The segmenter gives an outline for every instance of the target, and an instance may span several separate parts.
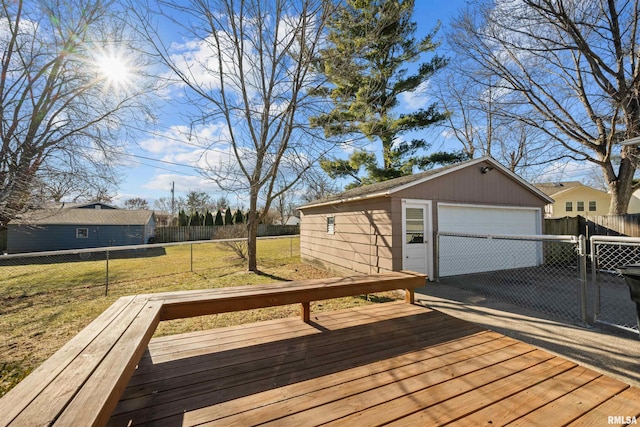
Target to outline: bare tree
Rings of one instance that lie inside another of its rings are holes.
[[[313,168],[307,172],[303,178],[303,191],[300,197],[302,201],[307,203],[323,199],[331,195],[339,192],[339,189],[334,180],[328,177],[324,171]]]
[[[220,197],[216,199],[214,203],[215,207],[219,210],[224,210],[228,208],[229,208],[229,200],[224,196],[220,196]]]
[[[119,58],[118,46],[126,37],[124,26],[116,20],[115,2],[92,0],[79,2],[62,0],[31,2],[20,0],[1,0],[0,5],[0,48],[2,52],[0,67],[0,224],[4,224],[29,207],[29,196],[39,172],[44,169],[72,171],[69,160],[80,157],[86,160],[84,170],[91,169],[91,165],[108,166],[117,154],[116,136],[123,128],[124,120],[139,112],[148,102],[138,102],[146,90],[141,81],[125,86],[125,73],[114,73],[112,67]]]
[[[207,176],[216,181],[223,190],[241,193],[248,198],[249,210],[247,219],[248,241],[248,271],[257,271],[256,241],[258,224],[269,211],[273,200],[293,186],[316,159],[326,153],[317,131],[313,132],[308,125],[309,117],[319,113],[316,106],[319,100],[310,96],[309,88],[319,85],[314,81],[319,78],[313,71],[314,58],[320,44],[325,21],[331,2],[326,0],[192,0],[178,4],[167,1],[158,2],[166,19],[170,19],[184,31],[183,38],[189,42],[170,51],[158,44],[158,52],[185,87],[190,104],[200,110],[193,118],[193,123],[224,123],[225,131],[212,149],[229,153],[229,157],[210,164]]]
[[[167,197],[161,197],[155,200],[153,205],[156,210],[163,211],[171,213],[172,211],[172,206],[176,205],[175,204],[175,201],[172,202],[171,198]]]
[[[216,206],[210,195],[205,192],[197,190],[190,190],[186,195],[185,205],[188,213],[192,214],[196,212],[204,213],[209,210],[216,210]]]
[[[295,190],[291,189],[286,192],[282,192],[275,198],[273,203],[275,211],[277,212],[279,219],[281,225],[285,225],[288,219],[295,214],[295,207],[293,202],[294,198],[294,191]]]
[[[32,185],[30,205],[37,207],[50,202],[57,202],[68,201],[72,202],[85,201],[94,201],[98,194],[108,194],[115,195],[118,184],[118,176],[110,165],[92,164],[93,168],[87,166],[92,163],[88,162],[77,167],[69,163],[63,167],[46,163],[39,170]],[[80,152],[75,160],[81,161],[82,156]]]
[[[610,213],[625,213],[634,187],[632,182],[639,152],[637,147],[622,146],[617,142],[640,136],[640,79],[639,34],[640,8],[637,1],[615,0],[586,0],[582,1],[554,0],[489,1],[479,0],[455,23],[456,35],[454,42],[458,51],[462,52],[488,74],[495,77],[494,83],[511,108],[502,110],[503,117],[518,121],[541,131],[556,145],[563,148],[566,158],[595,163],[602,172],[611,195]]]
[[[464,153],[470,158],[482,156],[491,156],[515,172],[524,175],[531,171],[531,167],[562,158],[548,146],[549,138],[539,130],[524,123],[514,120],[503,113],[505,109],[509,111],[510,104],[501,98],[500,89],[492,85],[492,77],[484,74],[461,56],[455,56],[445,71],[435,78],[432,92],[449,114],[442,126],[447,130],[446,135],[454,138],[462,145]]]
[[[133,210],[148,210],[149,206],[147,200],[137,197],[136,198],[132,198],[125,200],[123,204],[126,209]]]

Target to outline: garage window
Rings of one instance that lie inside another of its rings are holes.
[[[421,208],[406,208],[406,243],[409,244],[424,243],[424,210]]]
[[[578,201],[577,204],[577,211],[584,211],[584,202],[582,201]]]
[[[573,211],[573,206],[572,202],[566,202],[565,209],[568,213],[569,212]]]
[[[589,211],[592,212],[596,211],[596,201],[589,201]]]
[[[331,216],[333,217],[327,217],[327,234],[335,234],[335,217]]]
[[[76,238],[88,238],[88,228],[77,228],[76,231]]]

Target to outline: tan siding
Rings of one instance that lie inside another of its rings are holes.
[[[521,206],[544,208],[545,201],[538,196],[534,192],[525,190],[520,183],[498,169],[494,169],[486,174],[480,172],[481,167],[487,165],[484,162],[474,166],[460,169],[423,183],[395,193],[393,197],[432,200],[437,200],[443,202],[470,204]]]
[[[394,271],[402,270],[403,266],[402,251],[403,247],[402,224],[402,201],[398,198],[393,198],[391,205],[392,219],[392,229],[397,230],[397,232],[392,235],[393,268]]]
[[[393,253],[391,247],[380,245],[374,245],[375,241],[371,244],[359,243],[355,243],[347,241],[342,241],[340,245],[335,245],[335,242],[316,237],[311,237],[304,240],[304,243],[301,243],[301,250],[314,248],[324,253],[332,254],[334,255],[339,253],[346,258],[352,258],[357,255],[369,257],[393,258]]]
[[[609,211],[609,206],[611,198],[609,194],[593,189],[586,187],[577,187],[552,196],[556,202],[553,205],[553,217],[576,216],[580,215],[585,216],[606,215]],[[596,201],[596,211],[589,211],[589,201]],[[566,202],[572,202],[572,211],[566,211]],[[578,211],[578,201],[583,202],[584,211]]]
[[[388,197],[380,197],[303,209],[301,228],[301,255],[303,259],[322,264],[329,268],[341,271],[354,271],[366,273],[388,270],[402,270],[402,199],[431,200],[433,226],[431,238],[433,242],[437,231],[437,207],[439,202],[450,203],[544,208],[546,202],[539,194],[523,187],[523,183],[496,168],[485,174],[480,173],[480,168],[490,164],[483,162],[442,175],[393,193]],[[327,216],[335,216],[335,234],[329,235],[326,231]]]
[[[301,256],[303,260],[321,264],[330,269],[341,271],[353,271],[361,273],[367,273],[393,270],[394,258],[391,246],[393,242],[393,230],[391,225],[390,206],[390,198],[382,198],[377,200],[371,200],[364,203],[352,203],[323,208],[307,209],[303,211],[301,227]],[[335,234],[327,234],[327,219],[330,215],[335,218]]]

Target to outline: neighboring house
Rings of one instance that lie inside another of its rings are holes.
[[[463,244],[469,254],[468,240],[462,239],[449,239],[447,244],[439,246],[441,264],[437,265],[434,243],[438,232],[469,233],[473,234],[530,235],[542,233],[543,206],[553,202],[551,198],[491,158],[484,157],[442,168],[352,189],[331,197],[301,206],[300,250],[302,259],[337,271],[354,271],[367,274],[386,271],[411,270],[428,274],[430,278],[490,270],[495,263],[503,261],[487,253],[480,244],[464,265],[454,261]],[[531,252],[519,258],[527,265],[537,265],[542,259],[541,249],[527,244],[528,249],[515,248],[513,253],[522,250]]]
[[[161,210],[154,210],[154,213],[156,221],[156,226],[170,226],[175,225],[174,222],[177,222],[177,218],[173,217],[170,212]]]
[[[632,195],[629,203],[627,212],[630,214],[635,214],[640,213],[640,190],[636,190]]]
[[[568,182],[558,182],[534,184],[538,189],[554,199],[554,203],[548,204],[545,208],[545,218],[559,218],[566,217],[606,215],[608,214],[611,197],[608,193],[582,184],[576,181],[570,181]]]
[[[129,210],[119,209],[103,203],[93,203],[68,207],[50,208],[32,211],[18,219],[9,222],[8,226],[7,247],[7,253],[18,253],[75,249],[144,244],[148,242],[150,237],[155,235],[155,217],[153,211],[143,210]]]
[[[283,225],[291,225],[293,226],[298,225],[300,224],[300,220],[298,217],[291,215],[286,218],[286,220]]]

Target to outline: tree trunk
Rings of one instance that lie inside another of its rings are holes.
[[[632,192],[632,183],[635,170],[634,163],[629,156],[631,147],[625,147],[622,151],[622,156],[620,165],[618,170],[617,179],[613,173],[612,167],[609,163],[608,167],[603,167],[604,176],[607,178],[607,184],[610,190],[611,198],[609,213],[611,215],[623,215],[627,213],[628,207]]]
[[[248,271],[253,272],[258,272],[257,263],[257,235],[259,220],[258,210],[257,206],[258,202],[258,192],[252,188],[250,196],[250,207],[247,220],[247,229],[248,233],[247,240],[247,257]]]
[[[256,215],[249,214],[249,218],[250,217],[248,225],[247,224],[248,231],[247,244],[248,242],[247,251],[247,259],[248,265],[247,270],[251,272],[258,272],[257,263],[257,238],[258,222],[257,218],[250,218]]]

